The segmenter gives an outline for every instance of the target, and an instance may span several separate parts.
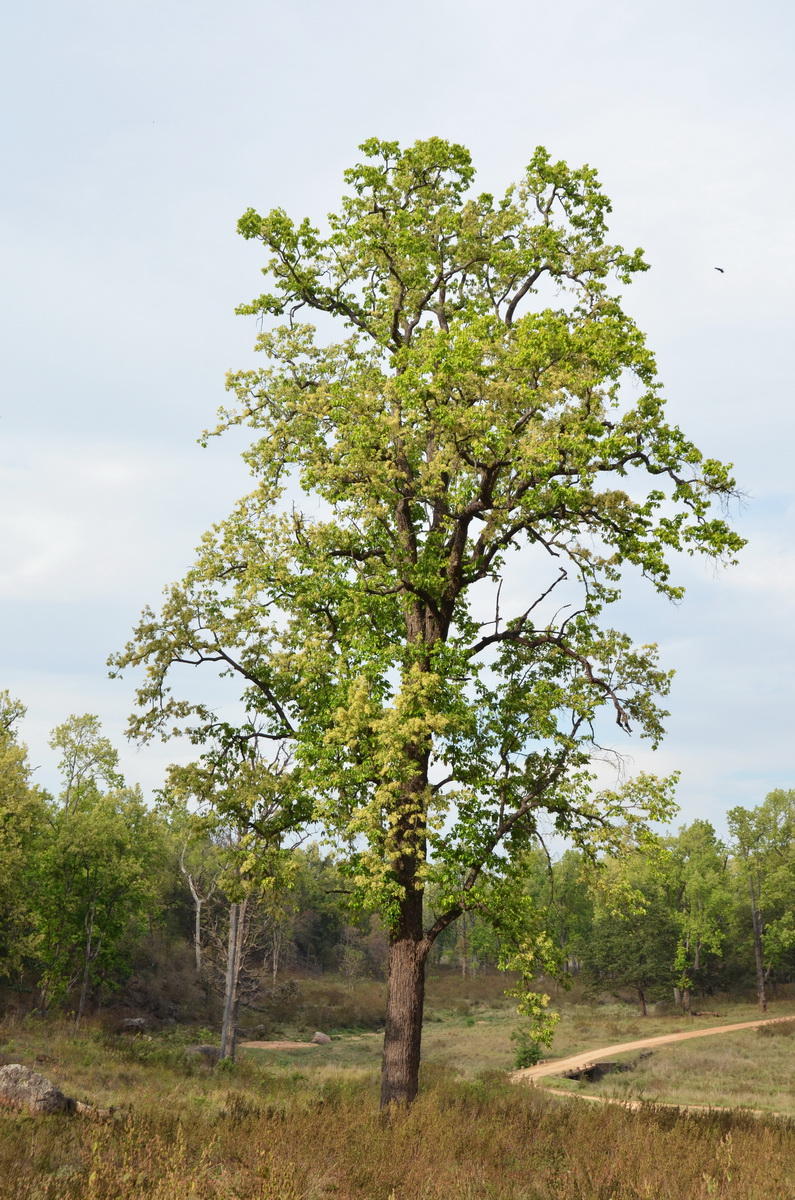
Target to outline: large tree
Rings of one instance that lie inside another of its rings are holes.
[[[436,936],[468,908],[494,912],[505,927],[513,911],[512,865],[546,824],[589,850],[626,834],[618,826],[667,811],[667,789],[644,776],[616,792],[597,792],[591,767],[602,711],[656,743],[663,729],[658,699],[670,685],[652,646],[637,646],[602,620],[629,568],[667,597],[683,594],[669,577],[669,557],[681,550],[729,560],[742,543],[711,505],[734,490],[730,474],[666,421],[653,357],[617,294],[646,264],[607,239],[608,204],[592,168],[572,169],[537,149],[521,181],[500,199],[471,191],[474,171],[465,148],[434,138],[407,148],[373,139],[362,146],[366,161],[345,173],[348,191],[324,232],[279,210],[243,215],[238,231],[264,246],[272,290],[240,309],[264,323],[257,343],[268,365],[229,377],[234,402],[215,431],[248,425],[254,438],[245,454],[256,487],[204,540],[188,576],[169,590],[160,614],[147,611],[113,669],[146,666],[131,731],[141,739],[185,729],[198,743],[275,739],[289,751],[302,819],[316,821],[348,848],[351,885],[383,913],[391,938],[382,1102],[410,1102],[417,1090],[426,958]],[[205,663],[240,681],[240,715],[221,719],[190,690],[184,699],[170,691],[177,666]],[[435,884],[436,911],[423,922],[423,892]]]

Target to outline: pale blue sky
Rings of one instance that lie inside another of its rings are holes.
[[[232,310],[260,289],[258,249],[235,235],[235,219],[250,205],[322,217],[340,197],[342,172],[365,137],[447,136],[472,148],[482,188],[496,191],[518,175],[538,142],[556,156],[597,166],[614,206],[612,227],[619,241],[644,247],[653,267],[626,298],[657,353],[673,416],[707,453],[731,460],[750,500],[738,523],[751,542],[740,568],[728,574],[685,562],[688,597],[676,609],[631,588],[624,615],[637,638],[661,642],[665,663],[676,668],[669,736],[655,769],[682,768],[682,819],[704,816],[720,823],[727,804],[757,804],[772,786],[795,786],[795,738],[792,733],[795,585],[792,342],[795,305],[793,11],[786,3],[652,3],[647,0],[575,0],[552,6],[531,0],[327,4],[181,0],[30,2],[8,11],[0,55],[4,181],[0,201],[3,272],[0,419],[0,681],[29,706],[24,732],[43,783],[56,780],[46,732],[71,712],[95,711],[119,742],[131,701],[131,685],[106,679],[105,658],[124,642],[140,609],[186,568],[199,535],[247,485],[232,442],[201,451],[194,441],[223,399],[223,372],[250,363],[255,327]],[[175,750],[123,748],[127,776],[152,788]],[[638,765],[652,765],[644,750],[628,746]]]

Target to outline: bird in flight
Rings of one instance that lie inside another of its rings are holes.
[[[719,272],[721,273],[725,273],[724,269],[719,267],[715,267],[714,269]]]

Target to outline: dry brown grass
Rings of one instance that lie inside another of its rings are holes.
[[[787,1126],[723,1117],[693,1118],[666,1111],[635,1113],[554,1100],[495,1080],[453,1081],[438,1071],[413,1109],[388,1122],[378,1117],[376,1092],[370,1077],[330,1081],[316,1091],[299,1088],[291,1097],[270,1097],[268,1085],[227,1088],[204,1113],[197,1112],[185,1094],[104,1128],[56,1117],[35,1120],[8,1112],[0,1113],[0,1172],[3,1200],[306,1200],[332,1196],[339,1200],[487,1200],[688,1200],[716,1196],[747,1200],[795,1194],[795,1132]]]
[[[90,1029],[75,1038],[69,1025],[8,1024],[0,1030],[0,1059],[25,1062],[48,1075],[70,1095],[121,1111],[107,1128],[63,1117],[35,1118],[0,1109],[0,1200],[422,1200],[698,1200],[712,1196],[742,1200],[795,1196],[795,1125],[729,1113],[690,1115],[650,1106],[638,1112],[554,1097],[504,1081],[514,1053],[509,1036],[518,1019],[502,996],[503,980],[462,981],[447,975],[431,986],[424,1044],[423,1092],[414,1108],[386,1123],[378,1114],[377,1099],[381,1038],[372,1031],[337,1037],[331,1045],[289,1052],[243,1052],[235,1069],[212,1072],[183,1056],[187,1042],[209,1040],[209,1031],[178,1029],[149,1038],[118,1039]],[[786,1027],[774,1034],[732,1034],[664,1048],[634,1073],[583,1087],[590,1094],[654,1095],[660,1100],[779,1108],[795,1067],[795,1040]],[[640,1018],[632,1007],[565,1005],[554,1055],[684,1027],[683,1018]],[[754,1017],[751,1006],[720,1005],[726,1023]],[[325,980],[325,1000],[336,1003],[334,982]]]
[[[499,1071],[464,1080],[452,1069],[464,1055],[462,1047],[509,1056],[510,1015],[497,1009],[481,1019],[455,1014],[429,1026],[422,1095],[413,1109],[384,1122],[377,1109],[378,1038],[368,1034],[337,1040],[331,1046],[280,1054],[246,1053],[232,1071],[211,1072],[183,1060],[186,1031],[126,1042],[89,1031],[75,1039],[68,1028],[23,1025],[5,1030],[2,1057],[38,1066],[69,1093],[103,1105],[121,1104],[118,1118],[107,1128],[63,1117],[37,1118],[0,1110],[0,1198],[7,1200],[347,1200],[682,1200],[716,1196],[746,1200],[795,1195],[795,1126],[727,1114],[692,1116],[651,1108],[638,1112],[556,1098],[507,1084]],[[791,1052],[795,1039],[748,1034],[752,1050]],[[624,1023],[619,1011],[604,1022]]]

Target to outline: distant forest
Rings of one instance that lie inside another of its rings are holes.
[[[92,715],[73,717],[53,732],[51,744],[61,753],[62,790],[54,797],[38,786],[16,728],[25,708],[0,692],[0,1007],[72,1013],[77,1022],[100,1009],[124,1009],[166,1021],[216,1021],[234,954],[237,1020],[247,1011],[267,1014],[269,1001],[282,1000],[297,976],[328,972],[344,980],[385,979],[389,940],[379,915],[351,907],[346,860],[310,840],[281,850],[264,873],[256,869],[247,829],[194,811],[179,795],[164,790],[152,806],[119,775],[117,753]],[[634,997],[642,1008],[663,999],[689,1009],[711,994],[758,991],[761,1006],[780,983],[795,980],[795,791],[774,791],[755,809],[734,808],[728,813],[729,842],[722,841],[708,822],[697,820],[673,833],[626,846],[622,855],[590,861],[582,851],[568,850],[554,862],[540,844],[524,853],[522,876],[534,927],[528,933],[544,946],[544,962],[562,987],[574,980],[585,995]],[[475,908],[443,931],[432,948],[430,966],[469,975],[497,968],[503,958],[499,931]],[[434,915],[434,891],[425,893],[429,919]]]

